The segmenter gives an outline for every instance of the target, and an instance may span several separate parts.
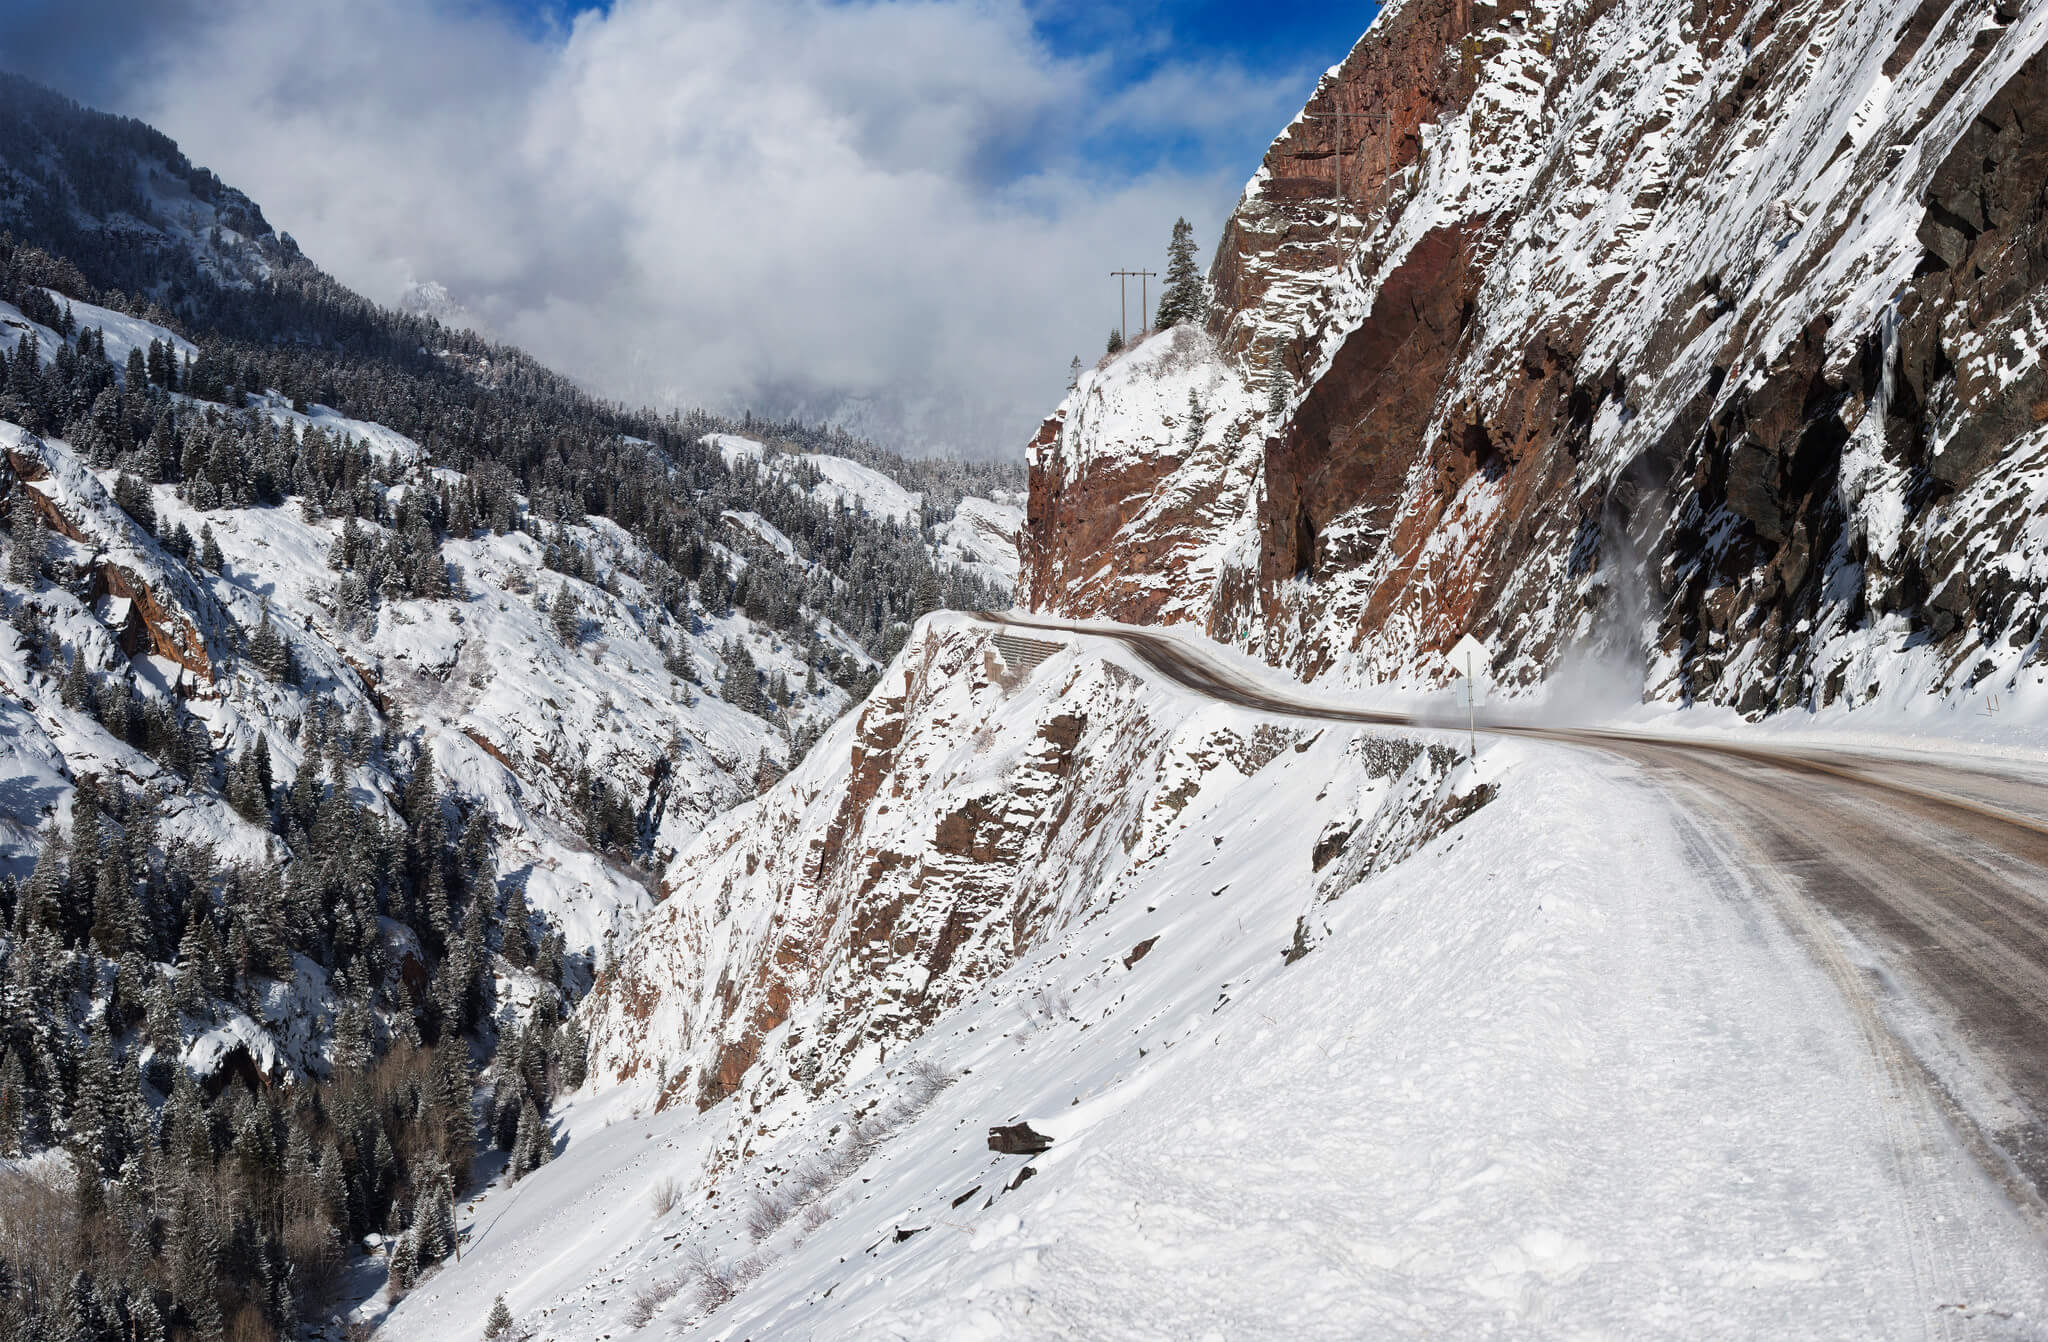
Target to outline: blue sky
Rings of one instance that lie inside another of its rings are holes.
[[[335,276],[382,303],[439,285],[467,320],[621,400],[840,419],[907,448],[1012,454],[1057,400],[1071,356],[1097,354],[1118,307],[1110,269],[1159,263],[1175,217],[1187,216],[1207,250],[1271,139],[1372,21],[1375,5],[1156,0],[605,0],[0,0],[0,65],[163,129],[195,160],[247,192]]]
[[[1055,54],[1071,59],[1099,59],[1110,65],[1109,83],[1137,85],[1169,61],[1206,57],[1231,60],[1259,73],[1298,79],[1304,94],[1320,71],[1337,62],[1370,23],[1379,5],[1358,0],[1347,3],[1304,3],[1299,0],[1150,0],[1105,4],[1084,0],[1039,0],[1031,5],[1037,34]],[[1267,128],[1248,124],[1237,145],[1217,146],[1210,137],[1159,135],[1152,138],[1091,140],[1086,147],[1090,158],[1112,170],[1142,168],[1148,159],[1235,152],[1251,161],[1271,138]],[[610,0],[495,0],[533,35],[544,40],[560,35],[581,12],[607,13]]]

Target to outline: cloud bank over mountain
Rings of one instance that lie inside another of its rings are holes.
[[[1187,214],[1208,246],[1243,182],[1242,127],[1268,127],[1298,101],[1312,69],[1248,70],[1215,43],[1174,50],[1163,26],[1141,68],[1122,60],[1131,30],[1106,47],[1047,40],[1046,13],[1017,1],[829,4],[814,0],[625,0],[561,23],[483,6],[392,0],[240,1],[131,16],[117,3],[91,7],[94,27],[129,33],[127,59],[94,67],[104,87],[69,90],[164,126],[195,159],[248,188],[336,276],[387,302],[420,285],[442,285],[450,308],[621,400],[752,408],[836,420],[928,450],[1013,454],[1061,389],[1070,355],[1094,356],[1117,311],[1110,268],[1155,263],[1174,217]],[[50,13],[17,21],[6,41],[61,80],[64,31]]]

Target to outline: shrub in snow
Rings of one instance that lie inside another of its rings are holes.
[[[628,1326],[635,1328],[644,1327],[669,1300],[679,1293],[685,1281],[681,1275],[670,1275],[655,1279],[636,1292],[625,1316]]]

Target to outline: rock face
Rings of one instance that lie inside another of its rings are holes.
[[[1239,798],[1308,769],[1337,771],[1310,791],[1348,843],[1310,869],[1311,830],[1290,852],[1299,872],[1259,888],[1276,901],[1350,888],[1454,824],[1485,800],[1448,751],[1273,722],[1180,694],[1147,679],[1139,663],[1088,641],[1069,643],[1027,672],[1003,661],[993,627],[944,613],[926,618],[861,709],[843,719],[773,791],[717,820],[670,864],[663,879],[677,894],[652,913],[584,1002],[593,1084],[622,1087],[646,1110],[687,1105],[715,1113],[704,1169],[716,1172],[763,1150],[821,1104],[884,1077],[941,1016],[998,998],[1017,1036],[1076,1024],[1066,994],[1004,977],[1047,947],[1082,946],[1105,973],[1153,972],[1171,933],[1099,948],[1094,925],[1135,884],[1177,859],[1202,867],[1225,841],[1201,828],[1242,813]],[[1039,1149],[1013,1131],[1018,1154]],[[1221,899],[1227,880],[1199,893]]]
[[[1390,5],[1270,149],[1218,244],[1208,329],[1159,335],[1086,375],[1031,445],[1032,495],[1022,557],[1029,603],[1059,613],[1200,624],[1300,671],[1355,680],[1430,679],[1435,654],[1474,631],[1504,651],[1498,675],[1527,682],[1584,648],[1626,658],[1650,696],[1729,702],[1747,711],[1865,699],[1893,685],[1999,688],[2038,667],[2048,525],[2043,216],[2048,146],[2048,5],[1900,0],[1853,6],[1771,0],[1414,0]]]
[[[1041,666],[1026,687],[1005,668],[985,627],[942,621],[904,653],[860,711],[840,723],[782,787],[713,828],[668,868],[667,884],[690,895],[662,905],[596,988],[589,1006],[595,1074],[630,1082],[656,1066],[660,1104],[686,1099],[705,1109],[749,1084],[757,1107],[772,1093],[823,1089],[858,1063],[871,1064],[1007,965],[1054,919],[1097,893],[1093,877],[1124,856],[1149,819],[1147,794],[1116,785],[1159,755],[1169,734],[1145,717],[1136,680],[1109,663]],[[1022,748],[980,758],[999,729]],[[748,1076],[769,1051],[778,1065]]]

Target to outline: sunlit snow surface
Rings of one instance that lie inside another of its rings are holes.
[[[1195,788],[1176,817],[1143,824],[1129,858],[1078,883],[1086,892],[1012,968],[940,1019],[922,1038],[810,1101],[798,1094],[751,1113],[747,1091],[699,1117],[687,1100],[654,1113],[655,1080],[594,1084],[560,1111],[561,1157],[513,1189],[492,1188],[462,1212],[466,1252],[392,1310],[378,1336],[424,1342],[470,1331],[500,1291],[519,1317],[554,1338],[620,1337],[635,1292],[680,1270],[693,1249],[769,1260],[757,1281],[709,1316],[685,1286],[649,1329],[732,1338],[1571,1336],[1919,1336],[1948,1322],[1968,1335],[2025,1336],[2048,1320],[2038,1245],[1939,1131],[1911,1161],[1898,1157],[1891,1090],[1825,978],[1789,938],[1713,886],[1713,867],[1664,802],[1618,764],[1515,744],[1493,745],[1443,786],[1499,785],[1500,798],[1389,870],[1353,884],[1346,863],[1312,871],[1311,845],[1333,825],[1382,824],[1400,789],[1368,774],[1356,730],[1295,724],[1300,738],[1249,777],[1228,766],[1186,773],[1173,745],[1138,789]],[[1263,720],[1149,683],[1123,705],[1061,691],[1143,669],[1107,644],[1078,639],[978,722],[943,725],[966,701],[942,693],[921,727],[955,746],[931,764],[926,786],[956,796],[1030,741],[1049,706],[1117,714],[1111,732],[1164,732],[1175,742],[1255,729]],[[794,1216],[756,1247],[744,1232],[749,1197],[825,1147],[853,1109],[905,1091],[907,1066],[926,1058],[958,1079],[838,1188],[815,1229]],[[843,723],[783,791],[829,790],[846,776],[850,729]],[[1035,1159],[990,1153],[985,1130],[1025,1119],[1056,1142]],[[925,801],[869,816],[885,847],[924,823]],[[713,826],[702,847],[743,838],[772,797]],[[942,618],[903,657],[931,656],[930,639],[985,638]],[[679,1209],[657,1218],[648,1194],[662,1177],[679,1181]],[[737,919],[775,917],[771,882],[738,905]],[[1280,957],[1306,914],[1316,948],[1292,966]],[[718,1152],[738,1133],[748,1153],[730,1166]],[[1932,1243],[1911,1228],[1945,1217]]]

